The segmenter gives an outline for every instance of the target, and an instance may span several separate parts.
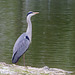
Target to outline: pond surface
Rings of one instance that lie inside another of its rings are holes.
[[[0,0],[0,62],[13,63],[11,62],[13,49],[14,44],[17,39],[22,33],[26,31],[27,26],[26,19],[26,15],[28,11],[39,11],[39,14],[33,17],[32,18],[33,29],[32,33],[32,42],[28,50],[25,54],[25,59],[26,65],[35,67],[39,67],[48,66],[52,68],[58,68],[71,71],[75,71],[75,0],[40,0],[5,0]],[[23,65],[23,61],[22,57],[21,57],[18,63],[19,65]]]

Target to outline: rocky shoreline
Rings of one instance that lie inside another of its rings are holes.
[[[29,66],[27,66],[23,67],[25,66],[21,66],[13,64],[7,64],[3,62],[0,62],[0,75],[69,75],[71,72],[60,69],[54,68],[50,68],[46,66],[45,66],[41,68],[37,68]]]

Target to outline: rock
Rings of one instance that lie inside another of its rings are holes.
[[[42,68],[37,68],[29,66],[26,66],[26,67],[13,64],[7,64],[3,62],[0,62],[0,75],[66,75],[70,72],[66,71],[65,71],[61,69],[54,68],[50,68],[47,66],[46,66]]]

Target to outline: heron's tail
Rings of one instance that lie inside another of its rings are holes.
[[[17,51],[12,57],[12,62],[13,64],[17,63],[19,59],[21,56],[17,56]]]

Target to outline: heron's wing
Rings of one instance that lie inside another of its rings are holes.
[[[17,40],[14,46],[13,50],[12,63],[16,63],[19,59],[26,51],[28,48],[30,44],[30,40],[28,36],[24,33],[17,39]]]

